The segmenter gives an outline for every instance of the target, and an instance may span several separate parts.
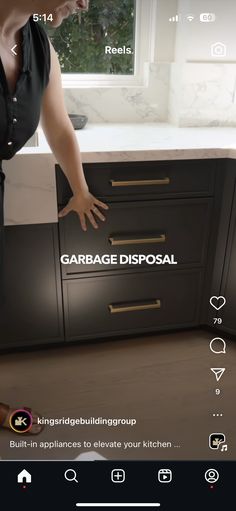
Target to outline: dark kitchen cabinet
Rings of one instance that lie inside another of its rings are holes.
[[[193,160],[84,164],[84,171],[91,192],[109,205],[106,222],[100,224],[100,229],[94,230],[90,224],[86,233],[82,231],[78,217],[74,212],[59,220],[59,224],[14,226],[5,228],[5,299],[0,308],[0,349],[110,337],[120,335],[197,327],[213,326],[213,317],[218,314],[208,305],[210,296],[223,294],[227,300],[227,304],[219,315],[224,319],[219,331],[236,334],[235,307],[236,301],[236,196],[234,192],[236,177],[235,160]],[[107,256],[116,255],[132,256],[136,254],[173,255],[178,264],[171,266],[167,264],[150,266],[147,262],[139,266],[116,264],[61,264],[60,259],[64,254],[69,257],[75,255]],[[72,193],[63,172],[57,164],[56,169],[58,204],[60,209],[66,204]]]
[[[205,264],[212,209],[212,200],[207,198],[189,199],[109,203],[109,211],[106,220],[97,231],[90,227],[86,233],[81,230],[78,215],[74,213],[68,215],[59,223],[61,252],[70,256],[74,254],[90,254],[94,256],[106,254],[110,255],[133,254],[141,253],[145,255],[152,254],[174,254],[178,267],[185,266],[201,266]],[[78,265],[74,263],[69,265],[62,265],[63,278],[91,272],[91,264],[82,264]],[[114,270],[123,268],[121,264],[106,264],[106,270]],[[105,265],[93,264],[93,271],[100,271],[104,270]]]
[[[77,215],[73,213],[59,220],[59,236],[60,254],[69,256],[78,255],[116,255],[119,261],[119,255],[148,254],[174,255],[178,263],[174,266],[163,265],[151,267],[146,264],[139,266],[113,264],[85,264],[73,262],[67,265],[62,264],[63,294],[65,329],[65,337],[67,341],[82,340],[107,336],[201,326],[207,323],[208,304],[203,304],[205,295],[209,289],[214,260],[218,226],[214,224],[218,221],[222,192],[223,173],[224,160],[192,160],[85,164],[84,168],[86,179],[93,194],[110,205],[106,222],[96,231],[89,225],[86,233],[82,232]],[[59,208],[64,206],[72,194],[67,181],[60,167],[56,166],[57,187]]]
[[[226,305],[221,309],[220,314],[223,321],[222,326],[223,330],[232,334],[236,335],[236,187],[235,189],[234,198],[228,240],[225,261],[222,284],[221,290],[221,294],[226,298]]]
[[[5,228],[5,238],[4,297],[0,309],[0,348],[20,347],[44,343],[63,341],[63,327],[60,274],[58,250],[57,225],[44,224],[42,225],[10,226]]]
[[[94,195],[109,201],[137,200],[141,201],[154,198],[175,198],[202,197],[214,195],[215,187],[217,161],[209,159],[207,160],[188,160],[166,161],[129,162],[109,163],[98,163],[84,164],[84,170],[89,188]],[[71,196],[71,189],[62,172],[58,164],[56,168],[58,199],[59,205],[66,203]]]
[[[218,237],[214,257],[214,267],[211,284],[211,289],[208,295],[204,298],[208,300],[208,326],[217,326],[222,335],[225,333],[236,335],[236,316],[235,312],[236,306],[236,160],[229,159],[225,161],[224,172],[224,182],[222,188],[222,198],[219,221],[213,223],[218,223]],[[209,296],[224,296],[226,299],[226,304],[218,311],[209,305]],[[214,325],[214,318],[220,318],[223,323]]]
[[[202,287],[202,272],[196,269],[186,271],[144,272],[114,275],[101,277],[63,280],[65,304],[66,341],[95,337],[98,338],[104,336],[104,332],[110,336],[131,333],[136,334],[167,329],[193,327],[199,325],[199,312]]]

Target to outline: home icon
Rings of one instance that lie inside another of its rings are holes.
[[[23,470],[18,474],[17,478],[17,482],[20,483],[31,483],[32,479],[32,477],[30,473],[24,469],[25,470]]]

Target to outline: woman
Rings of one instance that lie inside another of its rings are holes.
[[[77,10],[87,8],[87,0],[71,1],[53,0],[9,0],[0,6],[0,159],[0,262],[3,269],[3,202],[4,174],[2,170],[2,160],[12,158],[33,134],[37,127],[40,117],[43,129],[49,144],[58,162],[65,173],[72,189],[73,195],[66,207],[60,212],[59,216],[63,217],[73,210],[78,213],[82,229],[86,232],[88,220],[96,230],[98,227],[97,219],[104,221],[105,217],[99,208],[107,210],[108,206],[91,195],[88,189],[83,172],[79,147],[64,104],[64,97],[61,85],[61,77],[60,68],[57,56],[42,27],[32,20],[32,13],[52,15],[53,20],[51,24],[55,27],[61,26],[62,21]],[[0,426],[9,428],[9,418],[13,410],[7,405],[0,403]],[[34,423],[31,429],[32,435],[40,432],[40,427],[37,423],[38,413],[32,412]],[[15,55],[11,50],[15,45]]]

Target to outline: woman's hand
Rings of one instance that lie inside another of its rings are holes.
[[[74,211],[79,215],[81,226],[83,231],[87,231],[86,219],[87,218],[95,229],[97,229],[98,225],[95,219],[97,216],[101,221],[105,221],[105,217],[97,206],[103,209],[107,210],[109,209],[107,205],[97,199],[87,190],[82,192],[78,193],[71,198],[65,208],[59,212],[59,217],[61,218],[67,215],[69,212]]]

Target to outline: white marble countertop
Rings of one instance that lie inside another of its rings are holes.
[[[140,153],[144,153],[143,157],[145,160],[154,159],[163,159],[214,158],[229,157],[236,158],[236,128],[179,128],[169,124],[163,123],[129,124],[105,124],[98,124],[88,125],[85,129],[75,131],[79,142],[84,162],[124,161],[131,160],[140,158]],[[24,147],[18,154],[51,154],[51,150],[41,129],[39,129],[39,147],[35,148]]]
[[[100,124],[88,125],[85,129],[76,131],[84,163],[95,162],[103,162],[188,159],[223,158],[236,158],[236,128],[180,128],[164,123],[149,123],[145,124]],[[24,147],[12,160],[2,163],[6,176],[5,211],[5,225],[18,225],[57,222],[57,210],[54,165],[55,159],[41,129],[38,132],[39,143],[38,147]]]

